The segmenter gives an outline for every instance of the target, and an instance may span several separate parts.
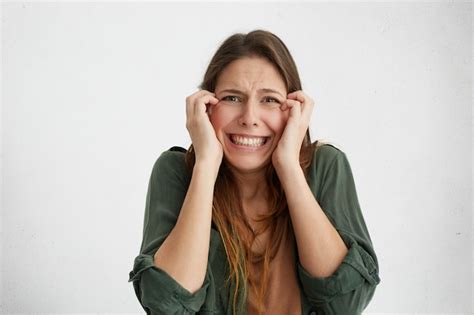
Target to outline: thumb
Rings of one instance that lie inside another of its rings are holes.
[[[213,106],[209,104],[206,104],[206,111],[208,115],[211,115],[212,114],[212,110]]]

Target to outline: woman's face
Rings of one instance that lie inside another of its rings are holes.
[[[240,172],[249,173],[260,169],[268,164],[281,136],[287,121],[289,111],[282,111],[280,107],[287,95],[285,83],[275,67],[266,59],[254,57],[247,57],[231,62],[221,73],[216,84],[215,95],[220,100],[217,105],[213,106],[210,119],[217,136],[223,147],[224,156],[230,164]]]

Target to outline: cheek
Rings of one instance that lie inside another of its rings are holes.
[[[210,121],[213,126],[215,131],[217,132],[227,125],[229,120],[229,118],[225,111],[224,111],[219,107],[215,107],[212,113],[209,117]]]
[[[279,109],[267,114],[267,118],[266,123],[272,130],[276,135],[281,135],[281,134],[285,128],[288,118],[288,111],[283,112]]]
[[[220,122],[218,118],[216,117],[214,116],[216,115],[212,115],[208,118],[210,118],[211,125],[212,125],[214,130],[217,136],[218,131],[222,128],[221,127]]]

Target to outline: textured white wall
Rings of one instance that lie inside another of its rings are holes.
[[[316,102],[311,129],[314,139],[330,140],[346,152],[352,166],[361,205],[379,259],[381,282],[366,313],[470,313],[472,309],[472,148],[472,3],[451,1],[434,3],[220,3],[167,4],[163,3],[2,3],[2,188],[2,313],[118,313],[125,312],[144,313],[127,279],[140,246],[147,184],[153,163],[162,151],[174,145],[188,146],[190,142],[185,126],[185,97],[194,92],[213,53],[222,40],[233,33],[262,28],[272,31],[284,40],[297,62],[305,90]]]

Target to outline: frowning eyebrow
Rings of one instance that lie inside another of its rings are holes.
[[[278,94],[283,97],[284,97],[281,93],[275,90],[268,88],[261,88],[263,89],[259,89],[258,92],[270,93],[274,93]],[[227,89],[220,91],[220,93],[227,92],[244,95],[245,94],[241,91],[236,89]]]

